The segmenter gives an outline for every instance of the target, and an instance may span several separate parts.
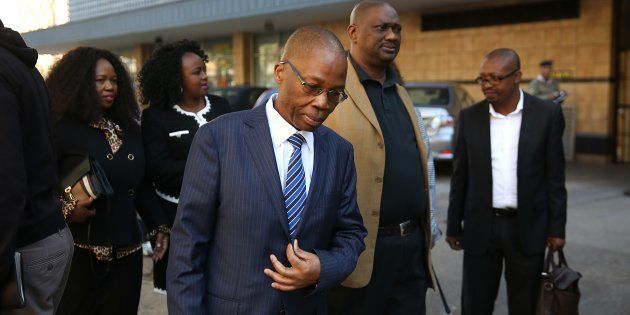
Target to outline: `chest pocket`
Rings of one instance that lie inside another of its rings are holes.
[[[190,131],[188,130],[179,130],[181,131],[177,131],[171,132],[169,134],[169,138],[180,138],[185,135],[189,135],[190,133]]]
[[[188,151],[192,142],[193,136],[192,132],[189,130],[180,130],[168,133],[168,143],[170,154],[173,157],[177,159],[186,159],[187,157]]]

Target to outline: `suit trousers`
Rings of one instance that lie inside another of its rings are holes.
[[[0,311],[0,315],[44,314],[54,315],[61,301],[64,290],[69,273],[74,247],[72,235],[68,227],[64,227],[63,229],[43,239],[18,249],[22,254],[24,281],[24,286],[26,298],[26,307],[19,309]]]
[[[505,265],[505,279],[507,287],[508,307],[510,315],[531,315],[535,314],[535,309],[543,267],[544,253],[532,255],[528,255],[523,252],[518,233],[517,217],[493,216],[491,237],[487,251],[481,255],[476,255],[468,252],[464,252],[462,295],[462,315],[489,315],[493,313],[495,300],[498,293],[502,272]]]
[[[376,244],[373,270],[369,284],[363,288],[347,288],[340,286],[334,288],[328,293],[329,314],[354,314],[358,315],[395,314],[405,315],[414,314],[425,314],[426,308],[425,299],[428,282],[427,274],[424,262],[425,250],[423,233],[419,227],[407,236],[378,236]]]

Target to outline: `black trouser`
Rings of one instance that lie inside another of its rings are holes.
[[[138,251],[128,256],[112,261],[107,272],[108,263],[96,261],[92,254],[88,250],[75,248],[69,278],[57,314],[87,314],[91,315],[110,314],[128,315],[137,314],[142,278],[142,251]]]
[[[328,295],[329,310],[331,314],[380,314],[425,314],[425,297],[428,284],[425,265],[425,251],[424,240],[421,229],[417,228],[409,235],[403,237],[399,236],[378,236],[374,256],[374,264],[370,282],[365,288],[352,289],[339,286],[332,289]]]
[[[462,293],[462,315],[487,315],[492,314],[500,283],[503,266],[505,263],[505,280],[507,285],[508,307],[510,315],[522,314],[531,315],[535,313],[535,308],[543,265],[544,253],[533,255],[527,255],[523,252],[518,233],[517,217],[501,217],[493,216],[492,230],[489,248],[484,255],[476,255],[464,252],[464,263]]]

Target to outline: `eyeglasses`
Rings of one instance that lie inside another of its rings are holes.
[[[318,85],[311,83],[305,82],[297,70],[290,61],[287,60],[278,62],[281,64],[288,64],[300,82],[305,93],[315,96],[321,95],[325,90],[325,89]],[[333,104],[337,104],[342,102],[347,99],[347,95],[343,89],[334,89],[332,90],[328,90],[327,95],[327,99],[329,103]]]
[[[387,32],[390,28],[391,29],[393,33],[397,35],[401,34],[402,28],[399,24],[379,24],[381,25],[377,25],[373,26],[374,29],[381,33]]]
[[[509,73],[503,76],[498,76],[492,75],[487,78],[487,79],[481,76],[477,77],[475,80],[475,82],[481,85],[482,85],[487,82],[494,86],[494,85],[498,85],[502,80],[507,78],[513,75],[518,71],[520,70],[520,68],[516,68],[516,69]]]

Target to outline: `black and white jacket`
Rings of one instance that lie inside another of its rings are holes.
[[[147,174],[154,184],[158,196],[172,203],[177,204],[182,183],[185,166],[189,150],[193,139],[199,127],[217,117],[230,111],[230,106],[226,99],[213,95],[206,95],[206,107],[197,113],[185,112],[177,105],[167,108],[150,107],[142,112],[142,131],[147,159]]]

